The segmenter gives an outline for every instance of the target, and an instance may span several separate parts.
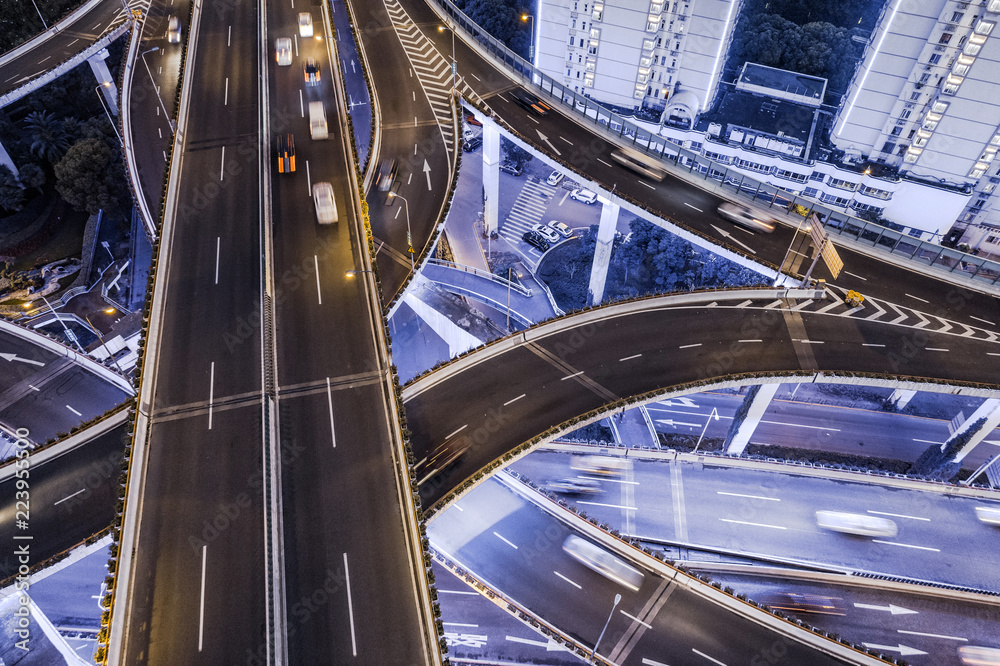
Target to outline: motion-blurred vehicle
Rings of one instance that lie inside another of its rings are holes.
[[[664,171],[655,159],[636,150],[627,148],[620,148],[615,150],[611,154],[611,158],[623,166],[633,171],[658,182],[663,180],[666,175],[666,171]]]
[[[316,85],[320,83],[321,77],[321,73],[315,59],[311,57],[308,57],[303,64],[304,80],[307,85]]]
[[[969,666],[996,666],[1000,665],[1000,649],[996,648],[977,646],[962,646],[958,648],[958,652],[961,662]]]
[[[426,457],[415,463],[414,468],[418,478],[418,484],[422,483],[453,465],[469,450],[470,446],[468,439],[463,437],[458,439],[446,441],[436,447]]]
[[[546,180],[547,184],[554,187],[559,185],[564,178],[564,174],[558,171],[553,171]]]
[[[578,478],[566,478],[553,481],[547,484],[546,489],[552,492],[568,495],[586,495],[597,494],[602,492],[599,482],[594,480],[576,477]]]
[[[844,601],[840,598],[804,593],[783,592],[764,595],[762,601],[772,609],[807,614],[817,614],[842,616],[846,614]]]
[[[631,566],[621,559],[595,544],[576,535],[570,535],[564,541],[563,550],[572,558],[601,575],[634,591],[638,591],[644,578],[643,573]]]
[[[876,516],[824,510],[815,512],[816,524],[821,528],[837,532],[861,536],[892,537],[897,535],[898,531],[896,523],[889,519]]]
[[[313,27],[313,20],[310,12],[303,12],[298,14],[299,37],[312,37],[314,32]]]
[[[330,182],[318,182],[313,185],[312,191],[317,221],[321,224],[331,224],[338,221],[338,214],[332,186]]]
[[[569,238],[573,232],[571,228],[563,222],[553,220],[548,223],[548,227],[552,229],[565,238]]]
[[[571,470],[607,477],[620,476],[632,469],[632,462],[629,458],[597,455],[574,455],[571,460]]]
[[[275,42],[275,55],[276,61],[279,66],[289,66],[292,62],[292,40],[289,38],[277,38]]]
[[[975,508],[976,515],[979,521],[987,524],[1000,526],[1000,507],[995,507],[979,506]]]
[[[391,189],[395,181],[398,169],[398,162],[394,159],[387,158],[382,160],[376,180],[377,187],[379,191],[386,192]]]
[[[328,139],[328,127],[324,104],[320,101],[309,102],[309,112],[310,130],[311,138],[315,140]]]
[[[574,189],[570,195],[572,199],[587,204],[594,204],[597,200],[597,195],[595,192],[585,189]]]
[[[181,26],[180,19],[176,16],[170,16],[168,20],[168,26],[166,36],[168,43],[175,44],[180,42],[181,38]]]
[[[526,231],[522,236],[522,240],[530,245],[543,252],[547,251],[550,246],[546,239],[536,232],[532,231]]]
[[[294,136],[290,133],[278,136],[278,169],[279,173],[291,173],[295,171],[295,155]]]
[[[554,244],[560,242],[561,236],[555,231],[547,226],[536,224],[531,229],[544,238],[550,243]]]
[[[755,212],[745,205],[727,202],[720,205],[717,210],[718,214],[722,217],[738,225],[754,231],[760,231],[766,233],[770,233],[774,231],[775,223],[771,220]]]
[[[539,100],[537,96],[529,92],[519,88],[515,88],[510,93],[516,102],[523,107],[541,116],[547,115],[552,108]]]

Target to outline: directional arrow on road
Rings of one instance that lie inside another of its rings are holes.
[[[698,406],[691,398],[683,396],[679,397],[660,402],[660,405],[665,406],[681,406],[691,408],[697,408]]]
[[[900,644],[896,646],[889,646],[867,643],[862,644],[867,648],[892,652],[899,652],[903,656],[925,655],[929,653]]]
[[[39,366],[44,366],[45,363],[29,359],[22,358],[12,353],[0,353],[0,357],[10,362],[16,361],[24,363],[33,364]]]
[[[547,641],[540,641],[511,636],[506,636],[506,640],[513,642],[540,647],[544,647],[548,651],[566,651],[567,648],[551,639]]]
[[[427,181],[428,191],[432,190],[431,178],[430,174],[431,168],[425,158],[423,169],[424,174],[425,173]]]
[[[712,228],[716,230],[717,233],[726,238],[738,244],[743,247],[751,253],[756,254],[756,251],[751,248],[737,239],[731,234],[727,231],[718,227],[713,224]]]
[[[542,132],[536,129],[540,140],[549,146],[548,147],[558,155],[561,155],[561,153],[550,141]]]
[[[352,59],[351,64],[352,69],[352,73],[355,73],[356,75],[356,65],[355,60]]]
[[[897,606],[891,604],[887,606],[854,603],[854,607],[862,609],[866,609],[884,611],[890,612],[892,615],[913,614],[918,614],[918,611],[912,610]]]
[[[690,423],[675,421],[671,419],[658,419],[654,422],[658,423],[673,427],[680,426],[685,426],[696,427],[702,425],[698,423]]]

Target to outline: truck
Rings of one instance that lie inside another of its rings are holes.
[[[309,114],[310,132],[312,139],[328,139],[328,128],[324,105],[321,101],[309,102]]]

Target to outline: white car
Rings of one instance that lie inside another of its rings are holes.
[[[885,537],[893,537],[897,535],[898,531],[896,523],[890,519],[864,514],[857,514],[835,511],[815,511],[815,517],[817,526],[824,529],[847,534],[862,536]]]
[[[565,238],[569,238],[573,233],[572,229],[562,222],[553,220],[548,223],[547,226]]]
[[[321,224],[331,224],[337,221],[338,217],[336,205],[332,185],[328,182],[318,182],[313,185],[312,191],[314,200],[317,221]]]
[[[276,61],[279,66],[289,66],[292,62],[292,42],[290,38],[278,38],[275,42]]]
[[[571,193],[571,198],[586,204],[594,204],[597,200],[597,194],[592,191],[584,189],[574,189]]]
[[[181,38],[181,26],[180,19],[176,16],[170,16],[168,20],[168,26],[166,35],[168,43],[175,44],[180,42]]]
[[[310,12],[303,12],[298,14],[299,33],[300,37],[313,37],[313,20]]]
[[[547,184],[554,187],[559,185],[564,178],[564,174],[557,171],[553,171],[546,180]]]
[[[560,235],[550,227],[539,224],[534,224],[532,230],[539,234],[549,242],[554,244],[559,242],[561,239]]]

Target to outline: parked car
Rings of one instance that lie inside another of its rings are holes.
[[[464,152],[474,152],[481,146],[483,142],[482,138],[478,137],[475,137],[464,142],[463,147]]]
[[[313,37],[313,20],[310,12],[303,12],[298,14],[299,36],[302,37]]]
[[[548,222],[547,226],[563,237],[568,239],[573,233],[571,228],[563,222],[553,220]]]
[[[293,134],[290,133],[278,136],[278,169],[279,173],[291,173],[295,171],[295,155],[294,138]]]
[[[515,163],[511,162],[503,162],[500,166],[500,170],[514,176],[519,176],[523,173],[521,167]]]
[[[331,224],[338,221],[338,214],[332,186],[329,182],[318,182],[313,185],[312,190],[317,220],[320,224]]]
[[[290,38],[278,38],[275,42],[275,53],[276,61],[279,66],[289,66],[292,62],[292,42]]]
[[[469,128],[465,128],[463,131],[463,141],[469,141],[477,136],[475,131]]]
[[[320,69],[317,64],[314,58],[310,57],[305,60],[303,67],[305,84],[310,85],[316,85],[320,83],[321,75]]]
[[[466,111],[465,120],[469,125],[481,127],[482,123],[476,119],[474,115]]]
[[[533,231],[544,238],[548,242],[553,244],[557,243],[561,240],[561,236],[555,231],[547,226],[539,224],[535,224],[532,228]]]
[[[549,243],[539,234],[533,231],[527,231],[522,236],[523,241],[543,252],[549,249]]]
[[[769,233],[773,232],[775,227],[774,221],[765,217],[746,206],[741,204],[731,203],[722,203],[718,208],[718,214],[724,218],[736,224],[751,230]]]
[[[571,198],[586,204],[594,204],[597,200],[597,194],[592,191],[584,189],[574,189],[571,193]]]
[[[511,90],[511,95],[518,104],[538,115],[543,116],[547,115],[552,108],[539,100],[537,96],[525,90],[518,88]]]
[[[554,187],[559,185],[564,178],[564,174],[558,171],[553,171],[546,180],[547,184]]]
[[[181,26],[180,19],[176,16],[170,16],[168,20],[168,26],[166,34],[168,43],[175,44],[180,42],[181,38]]]

